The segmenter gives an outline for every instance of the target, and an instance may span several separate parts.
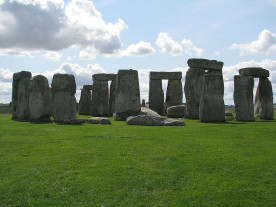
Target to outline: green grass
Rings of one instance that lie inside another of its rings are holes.
[[[0,104],[0,114],[10,114],[11,112],[11,107],[9,107],[9,105],[4,104]]]
[[[273,207],[276,202],[276,121],[268,121],[242,122],[230,121],[226,123],[214,124],[201,123],[195,120],[184,119],[186,127],[153,127],[129,126],[124,122],[115,122],[111,117],[112,125],[61,125],[53,123],[37,124],[26,122],[12,121],[10,114],[0,115],[0,206],[168,206],[248,206]]]

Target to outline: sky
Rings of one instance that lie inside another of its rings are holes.
[[[233,81],[234,75],[238,75],[238,70],[245,67],[262,67],[269,70],[274,94],[274,104],[276,99],[276,0],[161,0],[92,0],[0,0],[0,103],[10,103],[12,94],[12,74],[24,70],[32,72],[33,76],[40,74],[47,76],[50,85],[54,73],[66,73],[75,75],[77,87],[76,97],[79,101],[81,87],[86,84],[92,84],[92,75],[98,73],[117,73],[119,69],[138,69],[141,98],[148,100],[149,78],[149,71],[182,71],[183,93],[184,91],[185,76],[188,69],[187,60],[191,58],[202,58],[224,62],[223,72],[224,82],[224,96],[225,104],[234,104],[233,97],[234,85]],[[166,90],[167,81],[163,81],[163,89]],[[255,91],[259,81],[255,79]]]

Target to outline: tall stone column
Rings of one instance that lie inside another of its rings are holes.
[[[169,79],[167,88],[166,99],[165,106],[166,104],[166,109],[172,106],[181,105],[182,105],[183,96],[182,83],[180,79],[176,80],[173,80]]]
[[[112,80],[110,86],[110,92],[109,107],[109,114],[112,115],[113,115],[114,112],[115,114],[115,104],[116,88],[116,80]]]
[[[92,102],[91,115],[94,116],[108,116],[109,114],[109,98],[108,81],[93,80],[92,95]]]
[[[89,115],[91,114],[90,110],[91,100],[91,95],[92,85],[84,85],[81,91],[81,94],[79,102],[79,114],[82,115]]]
[[[161,115],[164,113],[164,108],[163,110],[164,102],[164,93],[162,89],[162,79],[155,79],[157,80],[150,79],[149,86],[149,108],[154,111]]]

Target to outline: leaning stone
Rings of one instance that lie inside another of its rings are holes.
[[[40,121],[51,122],[50,118],[52,114],[52,108],[51,93],[48,81],[46,77],[42,75],[38,75],[33,77],[30,81],[29,86],[29,101],[30,119],[33,121]]]
[[[182,87],[182,83],[181,80],[169,80],[168,83],[166,97],[166,109],[171,106],[180,105],[182,105],[183,93]]]
[[[203,59],[191,58],[190,60],[189,58],[187,62],[189,67],[194,68],[200,68],[208,70],[216,70],[221,71],[224,63],[219,61],[213,60]]]
[[[89,124],[111,124],[111,122],[108,118],[104,117],[92,117],[94,118],[89,118],[88,121]]]
[[[145,107],[141,107],[141,113],[140,111],[139,115],[148,115],[152,116],[161,117],[159,114],[154,111],[150,109]]]
[[[138,71],[136,70],[119,70],[117,75],[116,82],[116,86],[115,107],[115,112],[117,117],[118,115],[121,119],[126,120],[126,118],[130,116],[134,116],[139,114],[141,110],[140,99],[140,91],[139,86]]]
[[[98,73],[100,74],[95,74],[91,77],[93,77],[93,81],[107,81],[114,80],[115,82],[116,78],[116,74],[109,73],[111,74],[103,73]]]
[[[102,81],[94,80],[93,85],[92,96],[92,100],[91,105],[92,103],[92,108],[91,115],[94,116],[108,116],[109,114],[109,94],[108,85],[108,81]]]
[[[262,119],[269,120],[273,120],[274,118],[274,113],[273,98],[273,94],[272,87],[271,83],[268,78],[260,78],[259,81],[258,87],[256,93],[255,100],[254,113]]]
[[[204,69],[196,68],[190,68],[186,73],[185,84],[184,88],[186,100],[186,117],[190,119],[199,119],[199,109],[200,99],[202,92],[203,81],[203,77],[205,73]]]
[[[16,114],[17,118],[22,120],[27,119],[29,119],[30,115],[29,104],[29,90],[28,90],[30,79],[28,78],[23,78],[19,80],[18,89],[18,98],[16,110]]]
[[[162,87],[162,80],[154,80],[150,79],[149,85],[149,108],[154,111],[161,115],[164,113],[164,93]]]
[[[168,108],[167,109],[167,117],[174,118],[181,118],[185,117],[186,113],[186,109],[185,105],[178,105],[176,106],[172,106]]]
[[[150,80],[159,80],[163,79],[174,80],[181,80],[182,78],[182,72],[171,72],[155,71],[151,71],[150,74]]]
[[[151,126],[185,126],[185,122],[184,124],[183,120],[179,120],[171,119],[163,117],[159,117],[147,115],[137,115],[139,116],[134,116],[128,117],[126,121],[128,125],[134,125]]]
[[[253,95],[254,80],[252,76],[241,76],[238,75],[234,76],[234,93],[235,113],[235,120],[240,121],[253,121],[254,119]]]
[[[199,119],[203,122],[221,122],[225,121],[225,108],[223,96],[224,96],[224,88],[223,77],[220,75],[204,75],[203,78],[203,86],[202,95],[200,100],[199,115]]]
[[[258,67],[252,67],[248,68],[243,68],[239,70],[239,74],[243,76],[251,76],[257,78],[264,78],[269,77],[269,71],[265,69]]]
[[[91,90],[87,90],[86,87],[82,87],[84,88],[81,91],[81,95],[80,97],[78,110],[80,115],[88,115],[92,114],[90,112],[91,96]]]

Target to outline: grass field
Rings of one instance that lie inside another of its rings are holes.
[[[246,206],[275,207],[276,201],[276,121],[235,122],[228,119],[228,123],[214,124],[201,123],[196,120],[184,120],[186,127],[153,127],[129,126],[124,122],[115,122],[111,117],[112,125],[61,125],[53,123],[37,124],[27,122],[11,121],[11,114],[0,114],[0,206],[171,206]]]

